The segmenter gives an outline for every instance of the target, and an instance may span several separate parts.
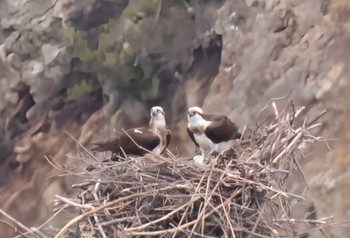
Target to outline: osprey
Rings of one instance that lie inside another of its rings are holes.
[[[195,144],[195,145],[200,148],[204,160],[205,152],[210,154],[215,151],[219,153],[230,146],[229,141],[233,139],[241,138],[241,134],[238,132],[238,128],[226,115],[205,114],[201,108],[197,107],[190,107],[188,111],[188,120],[187,131],[189,136]]]
[[[150,114],[151,118],[148,126],[144,127],[135,128],[124,131],[118,131],[116,135],[110,139],[106,140],[107,141],[96,142],[92,144],[95,147],[91,151],[111,151],[111,152],[121,156],[125,154],[130,154],[134,155],[141,156],[149,152],[152,152],[158,155],[162,153],[170,143],[171,133],[166,124],[164,112],[162,108],[158,106],[151,107]]]

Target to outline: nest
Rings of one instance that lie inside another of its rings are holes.
[[[286,182],[294,169],[300,170],[299,157],[301,149],[307,144],[319,140],[310,133],[316,119],[309,123],[301,122],[299,126],[294,124],[304,108],[297,109],[290,112],[284,111],[279,113],[273,102],[276,118],[269,123],[261,125],[248,134],[248,139],[237,140],[232,148],[212,157],[207,164],[195,165],[191,158],[179,158],[171,154],[167,157],[148,154],[144,157],[124,159],[116,162],[97,162],[91,153],[83,157],[90,163],[90,169],[84,172],[85,179],[83,183],[73,185],[80,194],[71,198],[57,196],[64,208],[72,207],[78,210],[77,215],[55,234],[55,237],[69,237],[73,234],[83,237],[243,237],[294,237],[303,233],[294,225],[299,222],[308,224],[314,228],[329,222],[325,220],[296,220],[291,218],[291,201],[305,199],[299,195],[293,194],[286,189]]]

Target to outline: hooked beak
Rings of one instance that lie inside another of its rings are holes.
[[[159,113],[163,114],[164,115],[163,111],[159,110],[155,110],[151,112],[152,117],[154,117]]]
[[[188,114],[189,117],[191,117],[195,115],[195,112],[193,111],[189,111]]]

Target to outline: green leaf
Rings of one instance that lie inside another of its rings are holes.
[[[64,36],[67,38],[70,45],[73,45],[75,41],[75,39],[77,35],[76,30],[72,27],[67,27],[69,28],[65,28],[63,31]]]
[[[76,39],[76,41],[74,45],[73,54],[73,56],[80,58],[81,61],[89,61],[95,58],[96,55],[94,51],[89,48],[87,44],[87,40],[81,39]]]
[[[83,80],[79,83],[81,84],[76,84],[71,88],[69,88],[67,93],[68,95],[68,99],[71,100],[78,100],[86,95],[91,92],[93,88],[91,84],[88,83],[84,80]]]

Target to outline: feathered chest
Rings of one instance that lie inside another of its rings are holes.
[[[205,129],[212,123],[208,122],[204,122],[200,123],[190,122],[188,124],[188,128],[195,134],[201,135],[201,134],[205,133]]]

